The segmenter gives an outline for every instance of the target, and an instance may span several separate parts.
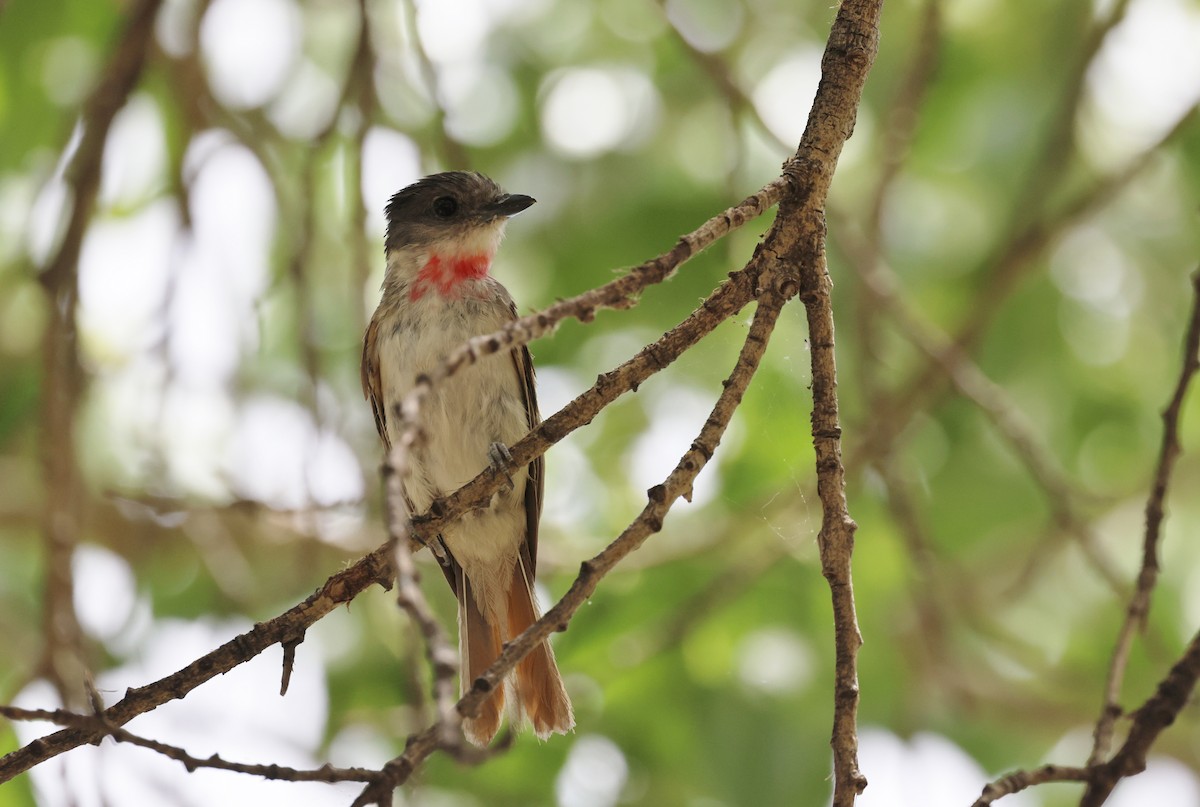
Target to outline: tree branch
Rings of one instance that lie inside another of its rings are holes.
[[[1200,674],[1200,633],[1197,633],[1184,654],[1158,686],[1154,695],[1134,713],[1133,724],[1123,746],[1112,759],[1091,769],[1086,789],[1079,807],[1098,807],[1104,803],[1120,779],[1142,772],[1146,766],[1146,755],[1160,733],[1174,722],[1191,697]]]
[[[855,524],[849,514],[844,489],[845,471],[842,465],[834,351],[834,322],[825,252],[825,207],[832,176],[843,147],[853,131],[858,104],[878,47],[881,2],[877,0],[846,0],[839,7],[822,61],[822,77],[797,155],[785,165],[785,175],[791,180],[790,193],[780,201],[780,212],[761,249],[776,258],[787,283],[794,283],[807,314],[812,367],[812,432],[816,458],[818,494],[822,504],[822,524],[818,537],[823,573],[831,588],[836,650],[834,713],[831,742],[834,761],[834,807],[849,807],[868,784],[858,767],[856,722],[858,697],[857,654],[862,642],[855,611],[851,569]]]
[[[1106,684],[1104,705],[1094,731],[1094,744],[1088,765],[1098,765],[1107,753],[1111,743],[1115,721],[1123,713],[1119,703],[1120,691],[1134,636],[1145,625],[1159,571],[1158,555],[1166,494],[1175,463],[1181,451],[1179,436],[1179,422],[1183,401],[1193,377],[1200,368],[1200,268],[1192,275],[1193,307],[1185,341],[1182,369],[1170,401],[1162,414],[1164,429],[1153,486],[1146,505],[1142,564],[1113,653]]]
[[[1051,782],[1079,782],[1086,781],[1089,773],[1086,768],[1052,765],[1046,765],[1031,771],[1020,770],[1007,774],[984,787],[982,794],[972,805],[972,807],[986,807],[1005,796],[1014,794],[1035,785]]]
[[[46,721],[65,726],[87,729],[98,732],[101,738],[108,736],[120,743],[126,743],[148,749],[181,763],[190,772],[203,768],[217,769],[257,776],[265,779],[287,781],[339,782],[350,781],[368,782],[378,775],[375,771],[362,768],[340,768],[327,764],[317,769],[299,769],[273,764],[266,765],[243,763],[226,760],[215,754],[205,758],[198,758],[179,747],[142,737],[105,721],[102,716],[89,716],[65,710],[32,710],[0,705],[0,714],[11,720],[34,721]]]

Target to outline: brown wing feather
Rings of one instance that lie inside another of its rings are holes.
[[[386,406],[383,399],[382,387],[378,357],[378,318],[372,318],[364,336],[364,342],[361,366],[361,379],[364,395],[371,405],[377,430],[384,443],[386,449],[390,449],[390,442],[387,431],[386,418]]]
[[[531,577],[535,574],[540,516],[544,497],[544,456],[539,456],[528,465],[528,480],[526,484],[524,499],[527,525],[526,538],[526,546],[529,564],[528,571]],[[541,420],[537,402],[532,358],[527,347],[523,346],[511,352],[515,368],[522,387],[522,395],[525,405],[529,430],[533,429],[540,425]]]

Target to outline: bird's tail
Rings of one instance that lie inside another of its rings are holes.
[[[501,654],[503,641],[516,637],[539,618],[523,554],[515,563],[505,605],[506,618],[497,616],[502,609],[481,607],[470,581],[460,568],[458,581],[462,686],[465,692]],[[527,718],[539,739],[547,739],[551,733],[567,733],[575,726],[571,705],[549,644],[543,641],[520,661],[515,669],[513,699],[518,716]],[[476,716],[464,721],[464,732],[472,742],[485,747],[492,740],[501,722],[505,700],[505,686],[495,688],[481,706]]]
[[[461,669],[461,686],[464,694],[498,657],[502,649],[502,640],[498,626],[493,619],[489,620],[483,613],[469,579],[459,567],[456,589],[459,600],[459,622]],[[468,739],[480,746],[486,746],[495,735],[501,722],[505,698],[504,685],[495,688],[481,705],[475,717],[464,720],[463,728]]]
[[[549,643],[544,641],[533,648],[517,665],[515,675],[516,683],[515,692],[518,711],[529,720],[536,735],[545,741],[552,733],[566,734],[575,727],[573,711]],[[532,587],[532,575],[527,573],[526,554],[523,550],[514,565],[512,581],[509,588],[507,614],[509,638],[515,638],[539,618]]]

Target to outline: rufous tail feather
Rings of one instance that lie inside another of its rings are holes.
[[[518,663],[515,673],[516,685],[515,692],[518,710],[528,718],[538,738],[544,740],[554,733],[565,734],[574,728],[573,712],[551,648],[547,641],[538,645]],[[509,589],[507,614],[509,638],[515,638],[539,618],[529,577],[526,573],[523,552],[514,566],[512,582]]]
[[[490,623],[480,609],[468,578],[459,567],[456,587],[459,603],[461,670],[461,686],[464,693],[470,689],[474,683],[500,655],[502,643],[499,626]],[[504,686],[500,685],[483,701],[475,717],[464,720],[463,729],[468,739],[480,746],[487,746],[495,735],[501,722],[504,703]]]

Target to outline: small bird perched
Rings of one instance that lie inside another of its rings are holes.
[[[529,196],[506,193],[490,178],[474,172],[449,172],[428,176],[396,193],[387,205],[386,268],[382,297],[365,334],[361,374],[364,391],[372,406],[377,428],[387,448],[401,436],[398,408],[420,374],[433,370],[449,353],[470,338],[498,330],[518,315],[510,294],[488,273],[508,219],[536,202]],[[517,636],[539,617],[533,587],[544,482],[542,457],[511,474],[511,485],[497,494],[487,509],[476,511],[449,525],[431,546],[458,601],[462,688],[464,692],[498,657],[505,642]],[[410,514],[424,512],[434,500],[459,488],[490,464],[499,465],[508,455],[507,448],[540,423],[530,351],[524,346],[488,356],[435,386],[421,410],[426,440],[414,451],[403,491]],[[477,716],[464,722],[469,739],[485,746],[498,732],[507,689],[518,718],[527,717],[539,739],[573,729],[574,715],[550,646],[543,642],[518,663],[513,677],[485,700]]]

